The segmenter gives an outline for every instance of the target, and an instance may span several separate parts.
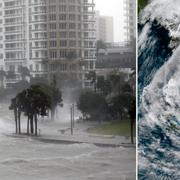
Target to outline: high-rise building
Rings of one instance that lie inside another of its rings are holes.
[[[2,0],[0,0],[0,70],[3,70],[4,68],[4,61],[3,56],[4,58],[3,44],[3,15],[4,17],[3,13],[2,8],[3,10],[3,5]]]
[[[0,12],[4,14],[1,25],[4,32],[2,35],[4,49],[3,47],[4,58],[3,58],[5,70],[15,72],[16,78],[7,80],[7,85],[22,79],[19,73],[19,69],[23,66],[28,67],[33,76],[42,76],[57,72],[60,73],[75,73],[80,79],[84,79],[84,73],[87,71],[94,70],[96,57],[95,56],[95,43],[96,39],[95,26],[95,21],[94,0],[1,0]]]
[[[105,42],[114,42],[114,22],[113,17],[109,16],[104,16],[100,15],[99,11],[96,11],[96,34],[97,40],[101,40]]]
[[[133,41],[131,40],[135,39],[136,35],[136,0],[124,0],[125,8],[125,31],[126,41]]]

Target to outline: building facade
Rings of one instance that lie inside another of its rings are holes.
[[[96,57],[95,56],[95,43],[96,39],[95,26],[95,13],[94,9],[95,5],[93,0],[1,0],[1,10],[4,14],[1,25],[4,32],[2,33],[3,41],[3,51],[4,55],[3,60],[5,70],[15,72],[15,78],[6,79],[8,85],[21,79],[21,76],[19,72],[20,66],[28,67],[32,76],[47,76],[54,73],[74,73],[79,78],[84,81],[84,73],[87,71],[94,70]]]
[[[124,0],[125,17],[125,34],[126,40],[127,42],[131,41],[136,38],[136,0]]]
[[[107,43],[106,45],[106,49],[100,49],[97,55],[96,68],[97,69],[113,69],[122,70],[127,71],[125,70],[135,69],[136,65],[136,61],[135,48],[133,44],[119,43]]]
[[[97,40],[101,40],[107,43],[110,42],[114,42],[114,22],[113,17],[109,16],[104,16],[100,15],[99,11],[96,11],[96,26]]]
[[[4,15],[2,9],[3,9],[3,5],[2,0],[0,0],[0,70],[3,70],[4,68],[4,57],[3,59],[4,55],[3,44],[4,33],[3,30],[4,32],[3,25],[3,17]]]

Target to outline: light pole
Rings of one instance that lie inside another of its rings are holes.
[[[72,104],[70,108],[70,112],[71,122],[71,135],[73,135],[73,131],[74,125],[75,124],[74,121],[75,121],[74,116],[74,104]]]
[[[72,104],[70,108],[70,112],[71,120],[70,118],[71,124],[71,135],[73,135],[73,111]]]

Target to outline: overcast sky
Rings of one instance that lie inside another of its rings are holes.
[[[124,40],[124,30],[123,28],[124,24],[124,20],[123,1],[125,0],[95,0],[96,6],[96,10],[99,10],[101,15],[106,15],[115,17],[114,18],[114,37],[115,42],[119,42]]]

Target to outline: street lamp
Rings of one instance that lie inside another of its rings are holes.
[[[75,121],[74,116],[74,111],[75,107],[74,109],[75,105],[73,103],[70,108],[71,124],[71,135],[73,135],[74,121]]]

